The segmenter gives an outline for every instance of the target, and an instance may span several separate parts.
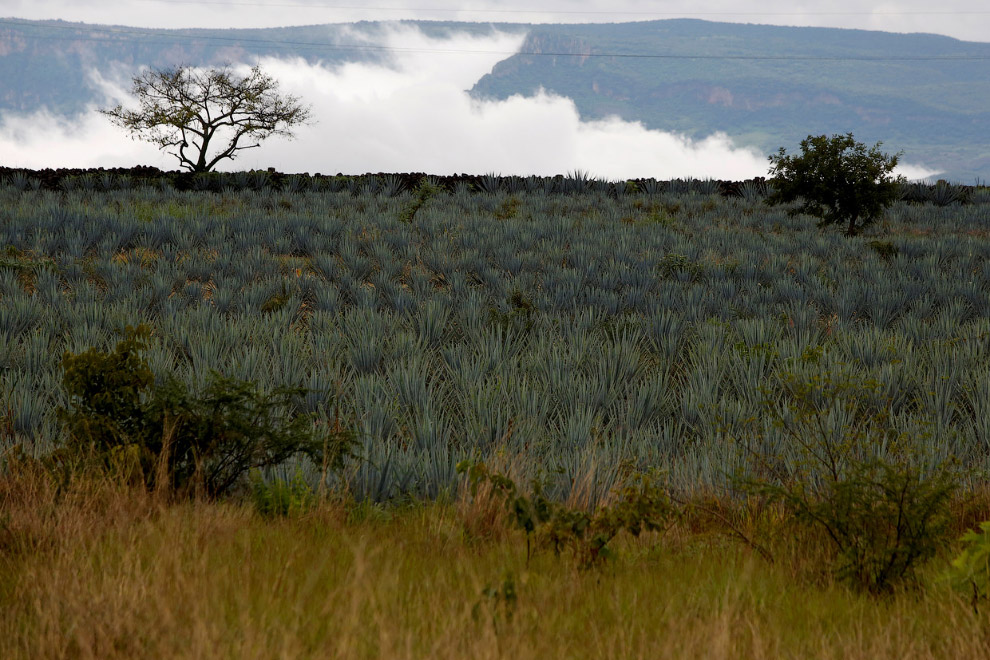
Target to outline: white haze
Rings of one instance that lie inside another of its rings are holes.
[[[698,141],[613,118],[597,121],[581,121],[572,100],[544,93],[498,101],[475,101],[465,92],[503,56],[405,51],[393,67],[355,62],[331,68],[295,59],[263,59],[260,66],[277,79],[283,92],[294,94],[310,105],[315,123],[295,129],[296,139],[272,138],[218,168],[239,170],[272,167],[285,172],[357,173],[421,171],[434,174],[481,173],[553,175],[578,170],[611,179],[645,177],[664,179],[679,177],[742,179],[767,174],[767,156],[752,149],[735,146],[727,135],[718,133]],[[41,111],[29,116],[5,116],[0,123],[0,150],[8,167],[130,167],[140,163],[175,170],[179,161],[148,143],[133,141],[94,109],[75,122]],[[502,34],[486,37],[459,35],[441,41],[428,38],[414,28],[397,28],[385,38],[390,47],[425,49],[515,51],[521,45],[522,35]],[[106,97],[102,107],[128,101],[128,75],[120,68],[113,72],[92,72],[92,84]],[[919,166],[904,165],[899,172],[912,179],[927,178],[937,173]]]

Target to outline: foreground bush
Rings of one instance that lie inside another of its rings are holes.
[[[827,372],[806,380],[790,375],[784,377],[788,399],[788,415],[775,414],[792,454],[774,461],[750,450],[751,466],[757,476],[739,480],[743,488],[782,503],[798,524],[823,531],[836,555],[836,576],[854,586],[872,593],[888,592],[899,582],[913,577],[918,565],[936,554],[949,530],[949,506],[957,484],[948,465],[925,466],[905,435],[892,429],[888,411],[867,402],[876,399],[877,384]],[[878,448],[882,443],[887,449],[888,457],[882,457]]]
[[[500,473],[491,472],[484,463],[464,461],[457,465],[458,472],[467,475],[472,494],[477,494],[479,486],[484,483],[490,484],[496,494],[502,498],[515,525],[527,533],[527,563],[531,554],[531,540],[534,536],[548,543],[557,555],[568,549],[580,567],[592,567],[613,557],[609,544],[623,529],[636,538],[644,531],[661,531],[671,522],[676,512],[666,492],[655,484],[649,475],[638,475],[615,493],[617,501],[609,506],[600,507],[593,513],[569,507],[546,497],[538,482],[533,483],[533,494],[523,494],[512,479]]]
[[[303,514],[315,508],[319,501],[317,495],[307,482],[299,469],[295,472],[292,478],[288,480],[277,478],[270,482],[266,482],[262,477],[259,471],[255,469],[250,472],[251,490],[251,499],[257,512],[266,518],[287,517]]]
[[[974,610],[978,609],[978,603],[990,597],[990,521],[986,521],[979,524],[979,530],[970,530],[961,539],[964,545],[963,550],[952,562],[946,576],[956,589],[970,593]]]
[[[66,462],[89,456],[130,471],[138,471],[149,487],[187,494],[198,490],[211,499],[228,493],[251,469],[277,465],[299,454],[309,458],[326,471],[340,469],[354,442],[354,435],[337,425],[318,427],[311,417],[295,413],[297,400],[307,392],[301,388],[277,388],[265,394],[255,384],[212,374],[203,391],[194,394],[172,376],[156,387],[149,367],[141,356],[150,333],[146,326],[128,327],[113,352],[107,354],[93,349],[74,355],[68,352],[63,359],[63,383],[69,397],[70,407],[58,411],[69,437],[59,456]]]

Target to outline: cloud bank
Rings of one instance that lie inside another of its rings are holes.
[[[262,59],[259,64],[279,81],[281,89],[312,105],[314,124],[296,128],[294,141],[274,137],[218,168],[238,170],[273,167],[283,172],[344,173],[423,171],[434,174],[481,173],[554,175],[579,169],[607,179],[654,177],[662,180],[679,177],[742,179],[767,174],[767,156],[751,149],[736,147],[728,136],[718,133],[699,141],[645,128],[642,124],[614,118],[582,122],[572,100],[544,93],[498,101],[478,101],[465,92],[503,56],[469,53],[406,52],[393,66],[352,62],[331,68],[297,59]],[[30,116],[5,117],[0,123],[0,150],[7,165],[22,167],[129,167],[140,163],[175,170],[179,161],[150,144],[133,141],[94,109],[75,122],[42,111]],[[522,44],[523,35],[501,34],[485,37],[458,35],[439,42],[412,28],[398,28],[386,35],[386,45],[401,48],[489,51],[514,51]],[[128,78],[119,71],[92,73],[92,83],[106,99],[104,106],[128,101]],[[910,178],[923,178],[936,173],[906,164],[900,171]]]

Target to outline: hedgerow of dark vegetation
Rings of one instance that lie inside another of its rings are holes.
[[[142,185],[179,191],[200,190],[216,192],[266,188],[288,192],[329,189],[366,190],[383,190],[396,194],[405,190],[416,190],[425,182],[443,191],[454,192],[460,185],[477,192],[522,192],[531,187],[552,192],[569,192],[575,181],[574,177],[531,177],[457,174],[453,175],[429,175],[425,173],[369,173],[358,175],[311,173],[281,173],[272,168],[247,172],[218,172],[196,173],[181,171],[164,171],[152,166],[137,166],[132,168],[59,168],[33,169],[0,167],[0,179],[20,189],[67,190],[118,190]],[[707,192],[725,197],[765,197],[771,190],[765,177],[756,177],[742,181],[708,179],[699,181],[677,179],[669,181],[639,178],[613,184],[612,193],[618,186],[622,192],[675,192],[701,186]],[[939,206],[969,203],[972,194],[979,186],[955,184],[941,180],[935,183],[904,183],[897,189],[901,199],[914,203],[932,203]],[[591,179],[577,177],[577,185],[598,185]]]

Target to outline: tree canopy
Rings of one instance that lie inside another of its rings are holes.
[[[236,75],[229,65],[205,70],[184,66],[162,69],[149,69],[134,77],[132,91],[139,103],[138,109],[126,109],[121,105],[100,111],[115,123],[131,133],[133,138],[156,143],[160,148],[172,150],[182,167],[194,172],[210,171],[222,159],[234,159],[239,151],[260,146],[260,142],[274,135],[292,137],[291,128],[310,120],[310,112],[295,96],[278,94],[278,82],[255,66],[246,77]]]
[[[800,143],[801,155],[787,155],[785,148],[780,148],[777,154],[770,156],[770,181],[775,191],[767,201],[774,203],[802,200],[800,211],[819,218],[821,226],[832,224],[847,225],[845,234],[852,236],[882,216],[884,210],[898,198],[900,185],[905,179],[891,174],[898,162],[900,154],[888,155],[881,151],[879,142],[869,149],[850,134],[809,136]]]

